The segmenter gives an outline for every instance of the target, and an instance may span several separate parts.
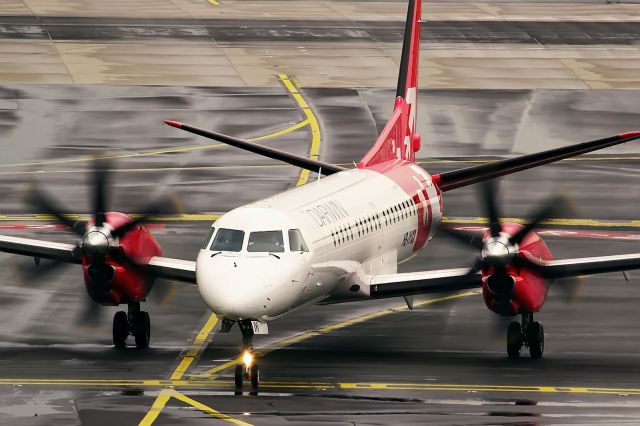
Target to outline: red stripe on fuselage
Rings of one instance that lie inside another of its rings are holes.
[[[366,167],[366,169],[375,171],[379,173],[383,174],[392,180],[410,197],[417,201],[419,210],[417,228],[417,233],[413,248],[414,251],[421,249],[426,243],[430,234],[433,221],[432,210],[429,195],[425,187],[427,181],[431,179],[430,174],[422,169],[423,173],[417,171],[412,167],[420,167],[410,162],[405,160],[396,159]],[[440,192],[436,186],[436,193],[439,199],[440,207],[442,203]],[[418,195],[422,191],[425,201],[421,201]],[[424,208],[427,212],[426,218],[423,219]]]

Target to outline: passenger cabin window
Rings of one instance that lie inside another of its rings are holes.
[[[297,229],[291,229],[288,231],[289,243],[291,252],[308,252],[309,250],[302,236],[301,232]]]
[[[249,237],[247,248],[247,252],[285,252],[282,231],[277,231],[266,231],[252,232]]]
[[[212,237],[215,231],[215,227],[211,227],[208,231],[205,237],[202,247],[203,250],[207,248]]]
[[[241,251],[245,235],[244,231],[224,228],[220,228],[217,233],[211,246],[211,251],[226,251],[237,252]]]

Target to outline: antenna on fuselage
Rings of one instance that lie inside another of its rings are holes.
[[[322,167],[320,167],[317,175],[317,184],[319,187],[319,184],[322,172]]]

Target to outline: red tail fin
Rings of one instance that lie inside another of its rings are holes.
[[[399,75],[395,104],[393,113],[372,149],[368,152],[358,165],[361,169],[385,162],[399,159],[414,162],[415,154],[420,148],[420,137],[415,131],[417,101],[419,58],[421,6],[421,0],[409,0],[408,10]]]

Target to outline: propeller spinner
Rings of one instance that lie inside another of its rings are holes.
[[[107,220],[111,163],[105,159],[95,159],[92,166],[93,190],[92,194],[91,219],[87,221],[76,221],[70,218],[66,210],[60,207],[56,201],[35,184],[27,193],[26,200],[39,213],[49,214],[79,237],[73,252],[75,256],[88,262],[88,275],[98,292],[106,290],[114,275],[114,268],[105,260],[109,258],[132,269],[145,279],[153,279],[145,265],[127,255],[120,245],[120,240],[139,225],[148,221],[153,215],[175,213],[177,209],[174,197],[162,197],[148,204],[136,218],[114,227]],[[48,261],[38,268],[27,271],[29,279],[36,279],[65,264],[57,261]],[[97,314],[95,303],[91,300],[81,321],[96,318]]]
[[[512,266],[529,269],[535,271],[541,271],[541,266],[525,256],[520,256],[520,245],[531,232],[543,221],[560,212],[566,204],[566,199],[562,197],[555,197],[549,200],[531,216],[531,220],[511,235],[503,231],[503,225],[500,221],[500,212],[498,207],[495,186],[491,180],[482,184],[481,201],[489,220],[489,235],[482,241],[470,233],[451,229],[445,229],[445,234],[462,243],[478,249],[480,253],[469,273],[474,274],[480,271],[489,275],[487,283],[488,288],[500,300],[505,302],[509,300],[515,283],[514,279],[508,272],[508,268]]]

